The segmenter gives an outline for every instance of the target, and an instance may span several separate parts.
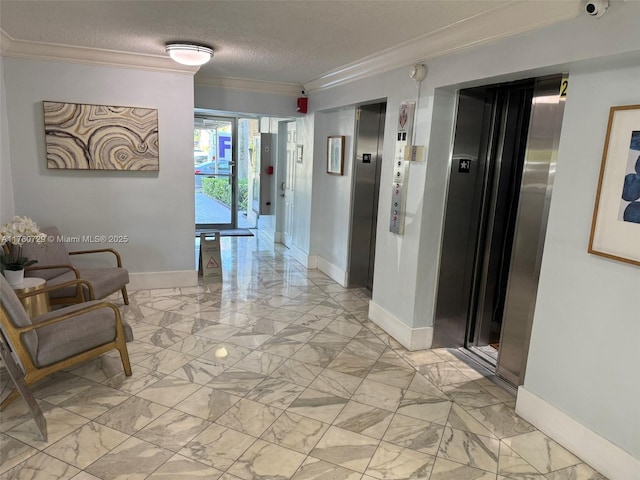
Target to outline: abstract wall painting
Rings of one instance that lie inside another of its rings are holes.
[[[629,152],[628,163],[624,179],[620,212],[619,219],[623,221],[631,222],[640,224],[640,130],[638,131],[632,131]]]
[[[157,110],[146,108],[80,104],[43,101],[44,114],[47,169],[105,170],[146,171],[159,171],[158,117]]]
[[[640,105],[611,107],[601,167],[588,252],[594,254],[640,266]]]

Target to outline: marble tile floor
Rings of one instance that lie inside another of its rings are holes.
[[[358,289],[344,289],[317,270],[306,270],[281,247],[255,237],[222,237],[224,283],[211,286],[130,292],[131,305],[125,307],[118,296],[113,297],[134,330],[135,340],[129,346],[134,376],[125,378],[117,353],[112,353],[45,380],[33,390],[48,421],[49,442],[42,441],[22,399],[0,414],[0,477],[6,480],[67,479],[84,480],[187,479],[237,480],[272,479],[360,480],[391,479],[470,480],[604,480],[598,473],[514,413],[515,399],[444,349],[410,353],[367,319],[368,292]]]

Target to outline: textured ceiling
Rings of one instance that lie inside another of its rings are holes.
[[[212,46],[216,52],[213,61],[201,68],[200,73],[219,76],[301,84],[340,67],[431,33],[441,31],[461,21],[515,2],[494,0],[422,0],[418,1],[386,0],[302,0],[292,1],[268,0],[140,1],[136,0],[22,1],[0,0],[0,27],[13,39],[163,56],[165,42],[178,40],[200,42]]]

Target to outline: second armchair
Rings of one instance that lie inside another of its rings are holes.
[[[80,279],[87,281],[92,285],[95,299],[103,299],[120,290],[125,304],[129,304],[126,286],[129,282],[128,271],[123,267],[119,253],[115,250],[110,248],[75,251],[68,251],[61,235],[57,227],[47,227],[40,230],[48,236],[45,245],[25,244],[23,248],[23,255],[31,259],[37,260],[37,264],[24,270],[26,275],[43,278],[47,281],[47,286],[52,286],[67,282],[71,280]],[[81,302],[92,299],[88,287],[70,286],[49,293],[51,305],[67,305]],[[115,265],[91,268],[74,266],[71,261],[72,255],[103,254],[113,256]]]

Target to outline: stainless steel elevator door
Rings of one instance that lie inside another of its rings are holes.
[[[564,106],[559,97],[561,77],[555,76],[460,91],[444,225],[434,336],[434,346],[468,348],[493,365],[498,375],[517,386],[523,381],[548,212],[556,153]]]
[[[471,292],[474,281],[474,265],[481,209],[481,200],[484,186],[489,132],[495,115],[492,99],[487,93],[486,89],[470,89],[459,92],[453,156],[451,161],[446,209],[445,215],[433,344],[434,347],[464,347],[471,302]]]
[[[504,310],[499,353],[496,372],[512,384],[519,385],[523,383],[535,305],[551,195],[564,108],[564,100],[559,96],[561,77],[538,79],[535,85],[520,192],[518,215],[514,239],[514,245]]]
[[[494,118],[486,164],[479,225],[471,300],[471,313],[468,328],[467,347],[477,347],[487,354],[494,352],[497,356],[497,349],[500,339],[513,246],[522,173],[523,168],[533,89],[533,82],[524,82],[509,88],[490,89],[494,103]]]
[[[386,111],[386,103],[359,106],[357,117],[354,166],[353,171],[351,229],[348,283],[350,287],[360,286],[372,289],[373,283],[380,176],[382,161],[384,122]]]

